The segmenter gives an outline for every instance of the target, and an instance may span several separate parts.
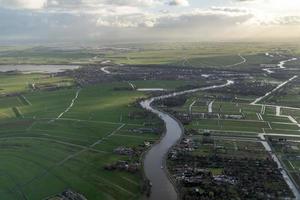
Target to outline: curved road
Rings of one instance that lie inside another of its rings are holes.
[[[183,131],[179,122],[168,114],[162,112],[151,106],[152,102],[156,100],[163,99],[180,95],[202,91],[211,89],[222,88],[230,85],[235,82],[228,80],[226,84],[207,87],[177,92],[170,94],[152,98],[141,102],[141,106],[146,109],[156,114],[165,122],[166,128],[166,132],[160,142],[156,144],[146,153],[144,161],[144,169],[146,177],[149,179],[152,185],[151,194],[149,198],[151,200],[156,200],[160,199],[165,200],[177,200],[177,194],[176,190],[168,177],[166,170],[166,156],[171,147],[175,145],[179,140],[183,134]]]

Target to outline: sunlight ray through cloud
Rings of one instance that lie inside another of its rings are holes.
[[[71,38],[76,38],[80,35],[84,35],[89,39],[96,39],[100,38],[104,40],[122,36],[123,39],[133,40],[137,36],[141,39],[150,40],[154,38],[161,40],[178,38],[192,40],[201,40],[203,35],[208,35],[207,40],[225,39],[230,34],[235,35],[235,39],[241,39],[245,37],[256,38],[261,37],[260,31],[264,33],[264,37],[271,37],[275,36],[279,33],[286,32],[286,38],[297,37],[299,33],[300,2],[292,0],[285,0],[284,2],[280,0],[206,0],[202,1],[190,0],[118,0],[114,1],[106,0],[0,0],[0,26],[5,27],[5,31],[0,32],[1,38],[10,37],[20,38],[29,37],[36,37],[43,38],[60,35],[63,39],[67,34]],[[35,22],[33,26],[23,22],[27,20]],[[166,34],[172,30],[172,34]]]

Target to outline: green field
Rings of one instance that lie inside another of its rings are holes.
[[[128,83],[121,83],[103,84],[85,87],[80,89],[76,88],[64,89],[53,91],[29,91],[26,85],[26,81],[35,80],[47,81],[43,77],[32,75],[26,75],[20,79],[16,78],[8,80],[11,86],[6,92],[24,91],[23,97],[0,97],[0,119],[0,155],[1,159],[0,174],[0,199],[42,199],[60,193],[66,189],[70,189],[82,193],[89,199],[136,199],[140,198],[141,172],[133,174],[119,171],[105,171],[103,167],[119,160],[130,160],[129,156],[122,156],[112,153],[114,149],[121,146],[136,147],[143,145],[145,141],[154,141],[159,138],[159,134],[149,133],[141,134],[130,131],[135,128],[144,127],[144,122],[151,122],[156,127],[162,126],[157,118],[129,119],[128,113],[142,110],[133,104],[137,98],[145,97],[143,93],[132,91],[115,91],[113,87],[119,87]],[[67,109],[76,95],[78,91],[78,97],[71,108],[58,119],[59,115]],[[2,83],[0,87],[5,87]]]
[[[228,139],[225,137],[216,137],[214,140],[214,145],[210,144],[208,144],[200,145],[200,148],[196,149],[193,153],[195,155],[202,156],[206,156],[218,153],[219,155],[231,157],[237,157],[260,158],[265,158],[267,157],[267,153],[261,143],[254,140],[245,141],[236,139]],[[198,141],[202,141],[203,137],[201,136],[194,136],[193,139]],[[216,147],[218,147],[217,151]]]
[[[66,77],[57,77],[45,74],[20,74],[13,72],[0,74],[0,199],[24,199],[37,200],[51,197],[68,189],[81,193],[89,199],[110,200],[136,200],[142,198],[141,189],[144,181],[141,166],[138,172],[132,173],[117,170],[109,171],[103,168],[108,165],[123,160],[130,162],[141,161],[141,154],[147,150],[145,142],[155,143],[159,138],[164,124],[154,115],[145,113],[136,102],[141,98],[149,97],[147,93],[130,90],[130,82],[138,88],[163,88],[169,90],[179,90],[185,87],[198,87],[227,79],[219,73],[219,69],[226,70],[230,73],[249,73],[250,78],[244,82],[259,81],[276,84],[286,77],[268,76],[262,72],[260,64],[276,64],[282,58],[278,57],[272,59],[264,53],[277,51],[278,47],[291,50],[292,53],[299,53],[299,48],[296,44],[236,43],[162,43],[160,44],[130,44],[127,50],[88,48],[60,49],[49,47],[0,47],[0,64],[72,64],[100,66],[102,60],[110,60],[115,64],[129,64],[138,67],[152,66],[171,67],[189,67],[202,68],[204,75],[207,69],[212,78],[193,80],[181,80],[180,73],[175,80],[157,80],[104,83],[100,83],[79,88],[73,79]],[[194,139],[203,139],[204,133],[209,133],[214,137],[214,143],[210,145],[202,145],[194,153],[198,155],[214,154],[216,149],[224,156],[266,158],[267,153],[259,141],[258,133],[300,135],[300,127],[292,121],[289,114],[300,123],[300,109],[281,108],[281,116],[276,116],[276,107],[269,106],[249,105],[257,96],[253,95],[234,94],[234,91],[223,92],[219,89],[217,92],[209,91],[187,95],[186,101],[182,106],[167,108],[175,114],[187,116],[192,113],[199,116],[192,117],[184,127],[188,131],[194,130]],[[265,99],[265,102],[276,105],[300,107],[300,82],[294,83]],[[299,176],[300,161],[294,156],[300,153],[294,149],[291,153],[278,148],[277,151],[292,174]],[[119,147],[129,147],[135,150],[141,149],[138,155],[132,156],[117,155],[114,150]],[[153,128],[153,132],[138,132],[140,128]],[[210,169],[213,174],[221,174],[222,168]],[[239,75],[228,75],[229,79],[239,80]],[[293,62],[287,67],[296,67],[300,62]],[[209,105],[212,101],[212,112],[209,114]],[[298,142],[290,144],[300,148]],[[285,55],[291,56],[284,50],[280,50]],[[227,115],[242,115],[236,118]],[[293,154],[293,160],[286,157]],[[247,62],[239,64],[245,58]],[[190,104],[194,105],[190,113]],[[288,76],[293,73],[282,74]],[[204,113],[207,117],[200,117]]]
[[[131,81],[132,84],[136,86],[136,88],[161,88],[169,90],[174,90],[181,87],[188,85],[192,85],[194,86],[201,87],[201,84],[203,84],[203,80],[196,81],[178,80],[155,80],[151,81]]]
[[[220,67],[229,66],[236,63],[241,62],[240,54],[246,58],[248,62],[236,67],[249,68],[253,68],[257,69],[261,63],[273,63],[273,60],[264,55],[267,52],[274,52],[274,49],[288,49],[292,52],[281,51],[285,53],[299,54],[299,45],[296,43],[251,43],[235,42],[231,43],[227,42],[207,43],[194,42],[192,43],[187,42],[185,43],[164,43],[124,44],[112,45],[111,48],[104,49],[92,48],[73,48],[63,47],[59,48],[38,46],[4,46],[0,47],[0,64],[72,64],[76,63],[83,64],[96,64],[104,60],[110,60],[117,63],[140,65],[154,64],[155,65],[168,65],[184,67]]]
[[[275,140],[271,143],[273,148],[279,156],[280,159],[282,163],[299,187],[300,185],[300,162],[299,158],[300,148],[300,142],[299,144],[300,137],[294,138],[296,137],[280,137],[281,138],[279,139],[284,139],[287,141],[279,142],[277,141],[279,137],[273,137],[273,136],[269,138],[273,140]]]
[[[72,85],[73,83],[74,82],[70,79],[65,77],[51,77],[50,75],[34,74],[0,74],[0,96],[3,96],[7,94],[25,92],[31,90],[30,85],[33,84],[45,84],[61,86],[62,85]],[[0,106],[2,105],[1,103]]]
[[[179,107],[173,107],[172,110],[183,114],[190,114],[190,106],[193,102],[192,113],[196,115],[202,113],[212,115],[207,117],[194,117],[190,123],[184,127],[188,129],[198,130],[199,133],[203,133],[205,130],[209,130],[213,133],[227,135],[232,135],[236,136],[240,135],[244,137],[246,135],[256,135],[260,133],[291,134],[298,135],[300,134],[300,128],[286,116],[276,116],[276,108],[273,106],[265,106],[265,110],[261,105],[251,105],[248,103],[242,103],[235,99],[231,101],[222,101],[215,99],[213,95],[207,92],[200,92],[189,95],[185,104]],[[281,115],[290,115],[297,120],[299,120],[300,112],[296,110],[281,108]],[[223,115],[239,115],[243,116],[242,119],[218,118],[218,114]],[[212,113],[209,113],[209,105],[212,101]],[[244,99],[253,98],[245,96]]]
[[[293,80],[293,84],[288,87],[283,91],[275,95],[268,99],[268,102],[277,104],[277,105],[293,107],[300,107],[300,87],[300,83],[297,78],[294,82]]]
[[[231,120],[214,120],[205,119],[201,120],[196,120],[188,126],[189,128],[200,129],[216,130],[229,131],[251,132],[258,132],[256,133],[262,132],[262,128],[267,129],[268,127],[267,123],[258,121],[256,122],[241,121]]]
[[[36,46],[7,46],[9,47],[2,46],[0,49],[1,54],[0,59],[0,64],[65,64],[80,63],[84,64],[94,62],[98,62],[101,58],[94,59],[96,55],[98,57],[101,52],[95,49],[75,48],[71,49],[62,47],[60,48]]]
[[[275,63],[277,62],[264,55],[267,52],[272,52],[277,48],[281,48],[285,47],[295,53],[299,51],[299,47],[295,44],[287,43],[282,44],[278,43],[271,44],[269,43],[226,43],[219,42],[221,43],[165,43],[155,44],[157,43],[149,44],[131,44],[132,49],[125,52],[112,52],[105,55],[106,58],[117,63],[140,65],[147,65],[151,64],[156,65],[169,65],[183,67],[211,67],[220,68],[224,67],[236,69],[236,68],[249,70],[251,68],[258,69],[261,63]],[[238,56],[239,54],[246,58],[247,62],[243,64],[235,66],[230,66],[243,60]],[[290,53],[284,51],[282,53]]]

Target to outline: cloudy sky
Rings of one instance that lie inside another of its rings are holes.
[[[300,0],[294,0],[0,0],[0,42],[70,42],[74,41],[87,42],[95,41],[104,42],[167,41],[210,41],[262,39],[272,40],[279,39],[300,39]]]

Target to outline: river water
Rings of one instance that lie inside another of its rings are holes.
[[[166,170],[166,157],[168,152],[179,140],[183,134],[183,131],[179,122],[172,117],[168,114],[164,113],[153,107],[150,105],[156,100],[163,99],[175,96],[207,90],[212,89],[225,87],[230,85],[234,83],[233,81],[227,81],[227,83],[222,85],[215,85],[213,86],[177,92],[170,94],[152,98],[141,102],[141,106],[146,109],[156,114],[164,121],[166,128],[165,134],[160,141],[151,148],[146,154],[144,160],[144,171],[146,176],[150,181],[152,185],[151,194],[149,198],[151,200],[176,200],[178,196],[175,188],[168,177]]]

